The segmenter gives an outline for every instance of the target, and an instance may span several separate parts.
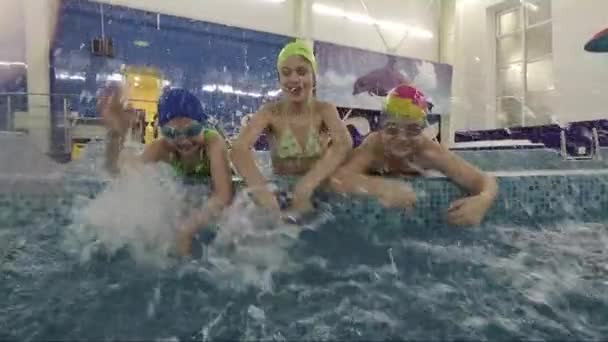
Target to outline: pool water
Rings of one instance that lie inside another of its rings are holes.
[[[341,208],[350,205],[345,201],[321,201],[318,215],[305,226],[275,225],[255,211],[245,196],[240,196],[223,220],[223,227],[212,245],[204,248],[200,259],[186,261],[167,256],[171,217],[161,210],[184,190],[174,186],[152,189],[152,180],[108,186],[104,192],[78,202],[62,201],[51,215],[39,209],[44,217],[27,217],[1,228],[0,340],[135,340],[180,341],[247,340],[507,340],[520,339],[567,340],[597,340],[608,335],[608,234],[603,220],[587,223],[572,221],[518,225],[489,223],[477,228],[460,229],[439,224],[417,225],[390,220],[365,227]],[[145,188],[145,202],[137,200]]]

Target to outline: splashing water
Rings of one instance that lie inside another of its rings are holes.
[[[127,168],[120,177],[110,182],[106,189],[93,200],[85,202],[84,208],[75,208],[74,222],[67,230],[66,245],[71,251],[80,253],[81,262],[87,262],[97,252],[104,250],[111,255],[125,248],[130,251],[135,261],[142,264],[164,267],[168,265],[168,255],[174,244],[175,238],[175,227],[184,206],[184,197],[177,182],[169,177],[164,177],[163,168],[146,165],[139,169]]]
[[[231,206],[224,213],[218,224],[219,228],[216,238],[210,246],[202,246],[206,251],[204,261],[210,265],[207,269],[216,281],[226,280],[232,287],[237,289],[252,285],[267,292],[273,292],[272,274],[278,271],[287,271],[296,267],[289,255],[289,250],[297,240],[302,229],[313,230],[333,217],[326,212],[321,214],[315,219],[301,226],[276,221],[255,205],[250,198],[249,190],[245,190],[239,193]]]
[[[209,192],[206,186],[184,186],[171,176],[169,167],[146,165],[147,166],[125,168],[120,177],[110,182],[106,189],[93,200],[84,200],[84,204],[74,209],[74,223],[67,228],[64,244],[66,249],[79,257],[82,263],[86,263],[100,253],[110,256],[125,250],[139,264],[163,269],[175,265],[180,266],[180,276],[196,273],[204,273],[215,282],[222,282],[233,288],[258,287],[265,291],[272,291],[272,273],[289,268],[291,264],[288,251],[302,229],[314,229],[332,217],[326,212],[301,227],[293,224],[278,223],[254,205],[247,190],[239,192],[230,207],[225,210],[217,225],[219,229],[213,243],[208,245],[201,242],[203,258],[184,264],[179,264],[174,256],[178,224],[191,209],[201,206]]]
[[[601,338],[601,331],[608,328],[589,313],[572,313],[590,301],[606,306],[608,302],[603,294],[608,283],[603,280],[608,274],[608,236],[603,224],[583,224],[571,222],[566,222],[555,226],[544,227],[540,230],[503,226],[490,226],[485,228],[489,233],[490,245],[451,246],[420,241],[406,240],[402,242],[405,249],[423,251],[429,254],[432,267],[440,268],[444,265],[469,265],[466,273],[473,274],[478,271],[486,277],[488,282],[503,289],[502,294],[486,291],[473,295],[470,288],[482,286],[471,278],[465,283],[456,275],[444,283],[425,290],[418,289],[425,300],[439,304],[446,298],[437,294],[438,286],[450,286],[450,293],[459,294],[469,292],[464,305],[473,307],[476,312],[484,315],[467,318],[463,323],[477,329],[495,326],[512,334],[523,334],[531,325],[536,327],[527,336],[532,339],[534,334],[541,338],[543,330],[564,336],[572,333],[592,339]],[[514,307],[503,302],[509,298],[518,305]]]

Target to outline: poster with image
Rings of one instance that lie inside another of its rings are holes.
[[[440,115],[449,113],[452,77],[452,66],[447,64],[435,63],[418,59],[394,56],[355,48],[320,42],[315,42],[315,49],[318,65],[317,95],[319,99],[333,103],[340,107],[374,110],[381,110],[385,96],[389,90],[400,84],[408,84],[416,87],[423,92],[433,106],[432,113]]]

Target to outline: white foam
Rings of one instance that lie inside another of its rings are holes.
[[[163,172],[155,166],[146,166],[136,170],[124,169],[121,177],[110,182],[104,191],[80,208],[75,208],[75,221],[67,230],[66,241],[72,250],[81,250],[81,260],[86,263],[94,252],[102,248],[111,254],[125,247],[130,250],[135,260],[139,263],[166,266],[169,260],[167,256],[174,246],[176,227],[182,207],[183,196],[178,185],[170,178],[165,178],[165,182],[159,182]]]

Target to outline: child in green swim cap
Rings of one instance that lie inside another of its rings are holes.
[[[277,56],[277,67],[282,95],[280,100],[265,104],[254,114],[233,143],[231,157],[234,165],[249,187],[258,203],[276,213],[280,212],[278,200],[266,186],[267,181],[255,164],[252,148],[259,136],[265,131],[269,137],[271,150],[273,170],[275,174],[296,176],[300,177],[293,190],[293,199],[289,211],[301,213],[312,209],[310,198],[314,190],[328,178],[345,159],[352,146],[351,136],[339,116],[335,105],[316,100],[312,94],[315,86],[316,60],[311,48],[304,41],[298,40],[286,45]],[[331,137],[332,144],[328,147],[328,141]]]

